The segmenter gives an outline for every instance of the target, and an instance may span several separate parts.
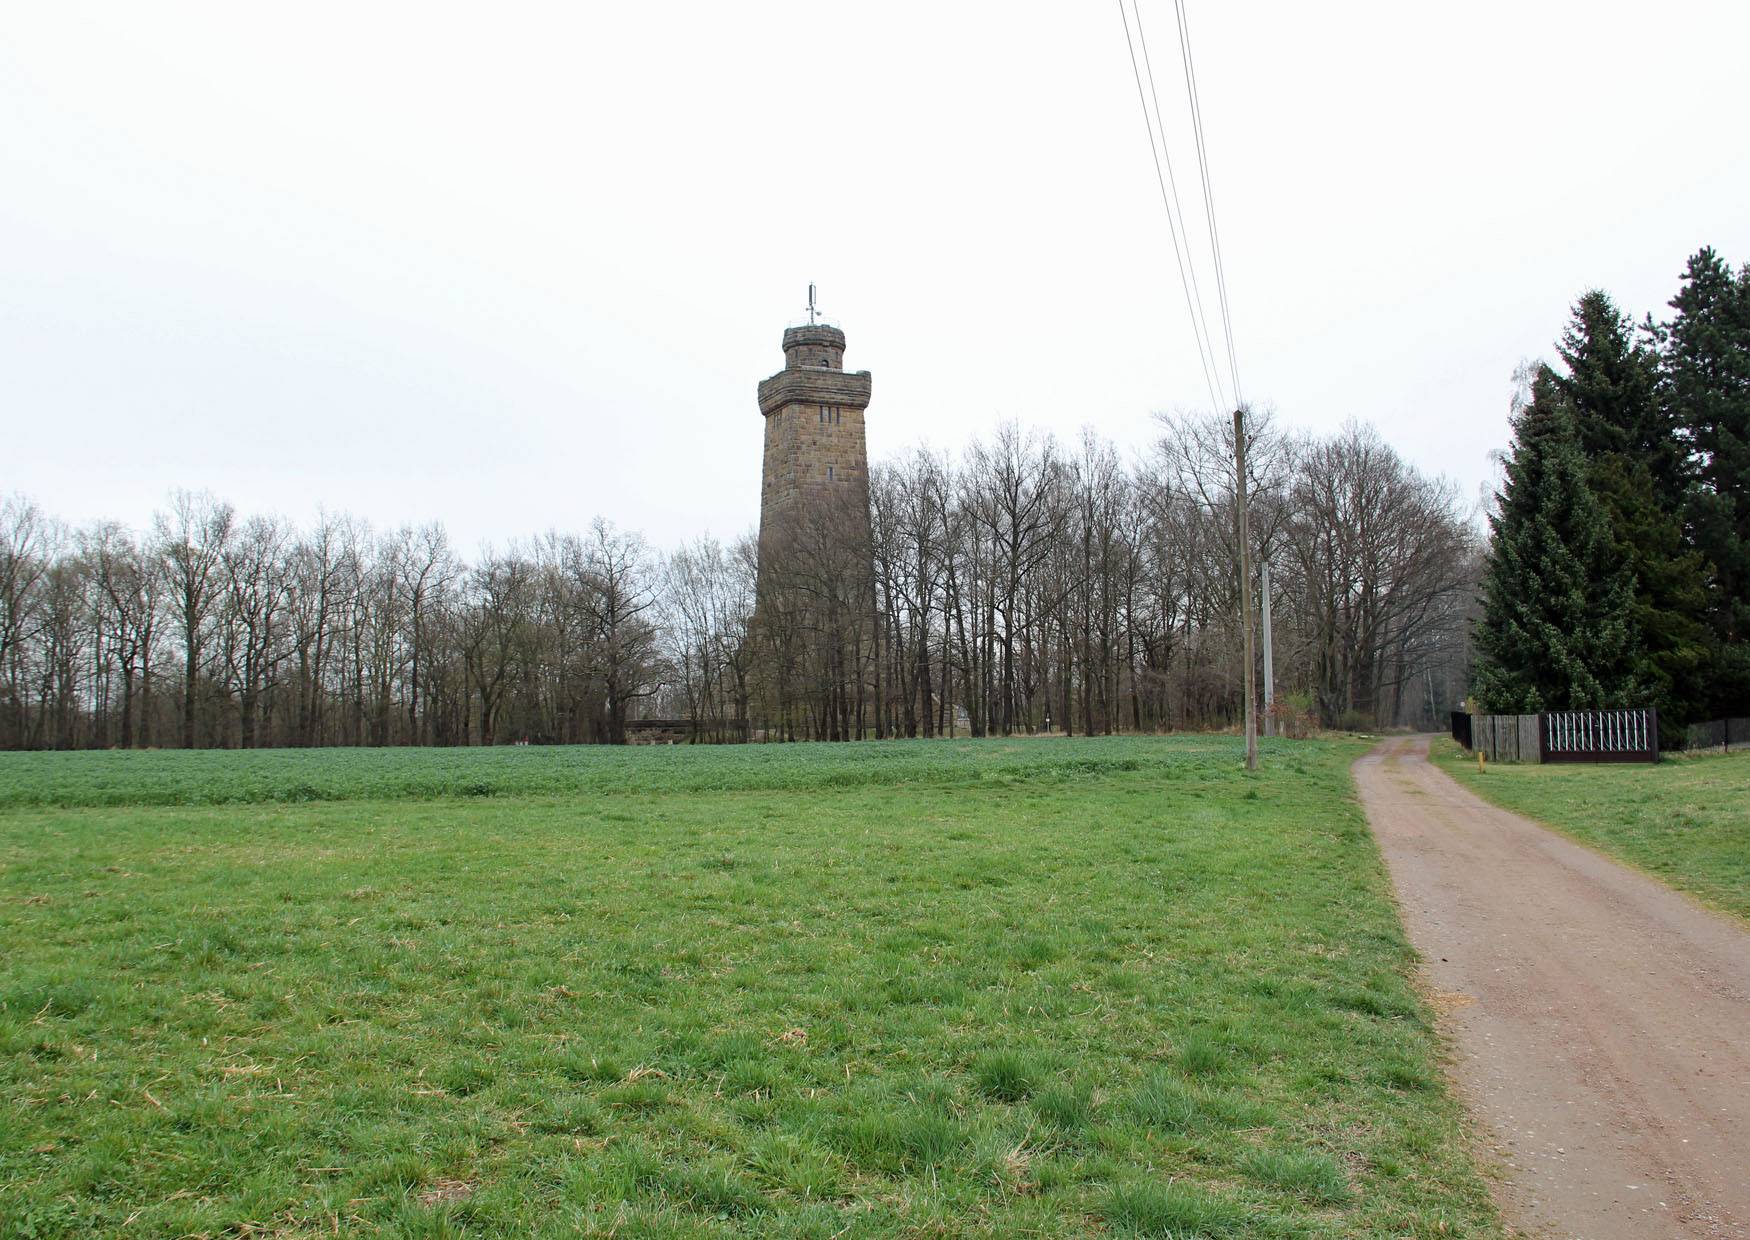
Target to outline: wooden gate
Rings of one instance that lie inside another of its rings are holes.
[[[1546,762],[1657,762],[1659,757],[1658,723],[1656,709],[1553,712],[1542,715],[1542,760]]]

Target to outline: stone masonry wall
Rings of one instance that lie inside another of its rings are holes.
[[[853,406],[827,406],[795,403],[782,406],[766,418],[762,503],[762,528],[807,505],[809,497],[823,496],[837,489],[867,484],[865,411]],[[821,422],[820,410],[827,410],[827,421]]]

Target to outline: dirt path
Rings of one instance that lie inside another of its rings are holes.
[[[1750,1237],[1750,933],[1636,872],[1474,796],[1428,762],[1428,737],[1387,741],[1353,768],[1362,800],[1389,866],[1409,935],[1421,954],[1457,1053],[1456,1077],[1471,1113],[1506,1167],[1502,1208],[1511,1225],[1530,1235],[1585,1238]]]

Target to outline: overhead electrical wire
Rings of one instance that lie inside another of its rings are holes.
[[[1163,113],[1160,104],[1138,0],[1131,0],[1128,13],[1124,0],[1118,2],[1162,200],[1167,215],[1188,312],[1210,396],[1218,413],[1226,406],[1218,349],[1205,315],[1189,223],[1179,199]],[[1227,360],[1227,367],[1236,405],[1242,401],[1223,260],[1216,221],[1201,111],[1184,0],[1174,0],[1176,27],[1180,43],[1189,112]],[[1130,33],[1132,14],[1137,27],[1134,41]],[[1139,66],[1137,55],[1138,43],[1143,55]],[[1148,82],[1146,92],[1142,81],[1146,71]]]
[[[1187,253],[1189,276],[1197,323],[1207,348],[1211,367],[1216,377],[1217,395],[1225,406],[1226,400],[1220,377],[1220,368],[1215,340],[1209,328],[1200,288],[1195,256],[1192,252],[1191,230],[1178,193],[1168,144],[1164,113],[1161,109],[1146,36],[1141,17],[1139,0],[1130,0],[1137,27],[1137,41],[1140,46],[1151,99],[1154,107],[1155,128],[1163,152],[1174,212],[1178,218]]]
[[[1225,278],[1225,272],[1207,157],[1200,101],[1184,0],[1175,0],[1175,12],[1179,31],[1185,80],[1192,119],[1223,327],[1226,340],[1230,371],[1236,403],[1243,405]]]
[[[1165,150],[1165,135],[1156,138],[1157,116],[1150,113],[1148,99],[1143,86],[1142,76],[1130,30],[1130,19],[1123,0],[1117,0],[1142,109],[1163,206],[1167,214],[1170,233],[1201,364],[1213,407],[1219,413],[1225,403],[1218,393],[1215,375],[1211,368],[1212,350],[1205,342],[1205,334],[1193,297],[1193,279],[1187,273],[1185,249],[1189,248],[1189,236],[1187,232],[1184,248],[1179,241],[1182,216],[1176,216],[1169,194],[1166,175],[1162,168],[1162,155]],[[1170,168],[1170,152],[1166,152],[1166,159]]]

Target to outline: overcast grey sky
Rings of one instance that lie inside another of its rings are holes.
[[[730,537],[756,521],[761,430],[754,385],[781,365],[781,329],[800,316],[809,280],[849,338],[847,366],[875,372],[868,436],[877,458],[921,441],[952,449],[1010,417],[1072,436],[1086,423],[1128,446],[1147,441],[1152,410],[1208,406],[1154,181],[1116,3],[862,3],[91,5],[10,5],[0,67],[0,491],[22,490],[65,519],[145,522],[172,487],[209,488],[248,511],[350,510],[381,526],[442,518],[463,549],[607,516],[666,545],[707,530]],[[1750,4],[1717,0],[1307,4],[1190,0],[1191,24],[1244,393],[1311,431],[1369,419],[1412,460],[1476,493],[1505,434],[1510,374],[1519,358],[1547,354],[1574,297],[1599,284],[1637,315],[1663,307],[1690,251],[1709,242],[1736,263],[1750,258],[1750,130],[1742,77]],[[1171,4],[1142,0],[1166,112],[1184,114]],[[1173,134],[1182,179],[1194,165],[1182,133]]]

